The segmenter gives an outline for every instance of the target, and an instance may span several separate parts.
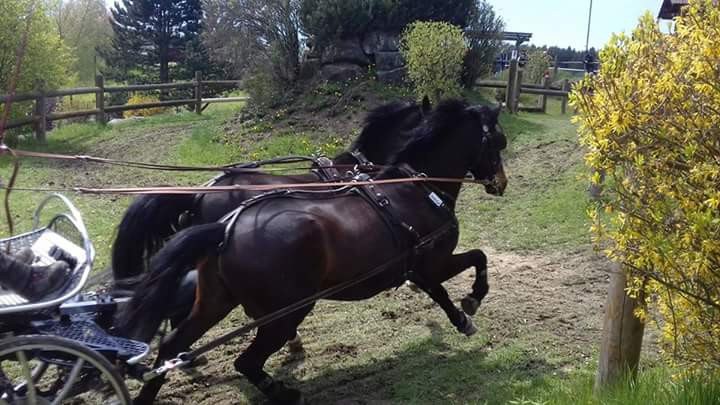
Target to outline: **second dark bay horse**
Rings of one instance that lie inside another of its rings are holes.
[[[250,317],[257,319],[328,290],[358,280],[364,280],[324,298],[348,301],[366,299],[409,280],[413,281],[443,309],[451,322],[460,332],[470,335],[475,331],[470,317],[454,305],[442,283],[471,267],[476,268],[476,279],[469,295],[474,303],[470,309],[474,312],[488,291],[485,255],[479,249],[455,255],[459,232],[454,212],[461,185],[457,183],[403,183],[351,187],[325,192],[295,192],[257,198],[247,203],[224,222],[200,225],[181,231],[152,259],[149,271],[138,288],[138,292],[120,315],[118,326],[127,336],[142,340],[151,339],[160,324],[173,289],[190,269],[198,267],[199,280],[196,300],[190,316],[161,344],[156,364],[160,364],[188,348],[235,307],[241,305]],[[463,178],[468,171],[485,183],[487,193],[502,195],[507,183],[501,157],[507,141],[498,124],[499,110],[473,106],[457,101],[441,103],[417,128],[410,131],[407,143],[391,161],[396,166],[385,171],[375,179],[411,178],[419,176]],[[266,360],[296,334],[296,330],[314,306],[309,305],[259,327],[252,343],[235,361],[235,368],[274,403],[297,403],[301,398],[300,391],[285,386],[263,371]],[[165,379],[159,378],[145,384],[135,404],[152,404]]]
[[[119,288],[132,290],[135,279],[145,271],[149,259],[177,230],[189,225],[196,225],[216,221],[248,199],[261,193],[252,191],[240,191],[227,193],[200,195],[150,195],[138,197],[129,207],[118,226],[117,235],[112,247],[112,268],[114,281]],[[430,109],[429,102],[425,101],[421,105],[407,102],[395,102],[380,106],[369,113],[365,120],[365,126],[350,148],[333,159],[333,164],[350,166],[369,162],[384,166],[406,141],[403,137],[408,131],[418,125],[423,117]],[[216,186],[239,185],[262,185],[302,183],[333,180],[339,180],[322,176],[319,169],[311,173],[289,176],[255,172],[229,171],[215,178],[209,185]],[[185,218],[186,225],[181,223],[181,218]],[[189,305],[194,300],[190,297]]]

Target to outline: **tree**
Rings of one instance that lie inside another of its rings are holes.
[[[112,49],[106,57],[114,69],[111,75],[124,80],[132,69],[139,69],[146,77],[158,75],[160,82],[168,82],[170,78],[170,64],[181,62],[189,43],[197,39],[201,29],[202,8],[199,0],[122,0],[122,5],[117,1],[112,9],[111,23],[115,35],[112,42]]]
[[[614,181],[606,182],[607,196],[597,211],[592,211],[595,233],[613,259],[622,263],[628,272],[629,292],[637,297],[646,297],[646,304],[656,309],[638,315],[662,314],[661,323],[665,352],[675,360],[699,368],[720,368],[720,188],[720,109],[720,90],[717,80],[720,75],[720,52],[716,40],[720,27],[720,9],[710,0],[692,0],[676,22],[674,35],[664,35],[652,16],[648,12],[631,35],[615,35],[601,53],[602,64],[598,74],[586,77],[571,94],[571,102],[577,108],[581,142],[589,149],[585,160],[596,173],[603,171]],[[603,221],[602,210],[610,217],[611,225]]]
[[[492,6],[484,0],[478,0],[471,18],[466,35],[469,42],[469,51],[465,58],[462,78],[464,86],[468,88],[472,87],[478,79],[492,72],[492,68],[496,57],[502,45],[502,43],[500,35],[504,29],[504,23],[501,17],[497,16]]]
[[[72,78],[71,69],[73,60],[69,50],[54,29],[46,10],[40,2],[35,2],[35,9],[31,8],[33,0],[16,0],[12,1],[0,1],[0,69],[0,93],[6,93],[9,88],[16,62],[16,52],[27,27],[27,19],[31,18],[28,42],[17,87],[18,92],[28,91],[33,89],[37,80],[44,80],[48,88],[57,88],[66,84]],[[13,118],[22,115],[29,111],[30,106],[26,104],[13,104]],[[5,108],[5,103],[0,108]]]
[[[85,83],[92,82],[99,68],[97,58],[99,50],[110,46],[113,32],[110,24],[108,11],[104,0],[58,0],[50,8],[51,17],[58,33],[63,42],[71,49],[75,59],[74,71],[78,73],[79,81]]]
[[[302,0],[300,14],[304,29],[306,34],[311,35],[320,46],[339,38],[361,37],[366,33],[372,30],[400,33],[407,25],[415,21],[444,21],[460,27],[466,27],[470,23],[475,7],[475,0],[446,0],[441,2],[432,0]]]
[[[295,80],[299,71],[300,61],[300,41],[299,0],[205,0],[204,5],[206,12],[204,23],[206,27],[203,39],[213,59],[229,65],[238,76],[253,70],[270,68],[272,76],[280,82],[287,84]]]
[[[462,63],[467,52],[467,41],[461,29],[446,22],[416,22],[409,25],[403,33],[401,39],[401,51],[407,63],[408,76],[415,87],[417,99],[420,100],[427,96],[432,103],[436,104],[446,98],[460,96],[460,77],[462,69]]]

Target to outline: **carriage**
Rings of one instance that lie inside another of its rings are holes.
[[[132,404],[131,398],[124,380],[151,352],[147,344],[112,335],[112,318],[116,309],[124,300],[105,293],[84,291],[90,275],[95,252],[80,213],[67,198],[59,194],[52,194],[40,203],[34,214],[32,231],[0,240],[0,248],[4,252],[15,253],[25,248],[32,248],[37,264],[48,264],[59,258],[69,263],[72,269],[66,282],[61,290],[40,302],[30,302],[9,290],[0,290],[0,396],[0,404],[57,404],[65,402],[95,404],[107,403],[118,404]],[[40,225],[41,218],[50,216],[46,225]]]

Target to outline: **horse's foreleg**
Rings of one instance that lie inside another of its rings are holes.
[[[432,298],[444,311],[453,325],[457,328],[457,330],[467,336],[471,336],[477,332],[471,318],[453,304],[445,288],[440,283],[429,283],[425,281],[420,281],[416,284]]]
[[[263,370],[265,363],[270,356],[278,351],[289,341],[297,336],[297,328],[311,310],[312,306],[300,310],[259,328],[251,345],[234,361],[235,369],[246,377],[250,383],[254,385],[274,403],[285,404],[301,403],[302,396],[299,390],[286,387]]]
[[[462,308],[468,315],[475,315],[483,300],[489,291],[487,268],[487,257],[481,250],[478,249],[459,254],[452,255],[448,263],[439,274],[441,276],[431,281],[441,283],[447,281],[471,267],[475,267],[476,271],[476,277],[472,287],[472,292],[466,295],[461,301]]]

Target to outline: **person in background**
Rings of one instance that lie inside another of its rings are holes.
[[[31,265],[36,258],[31,249],[24,249],[14,256],[10,256],[4,252],[0,252],[0,286],[10,290],[30,301],[41,301],[62,289],[68,279],[70,266],[65,261],[59,260],[47,266],[37,266]]]

